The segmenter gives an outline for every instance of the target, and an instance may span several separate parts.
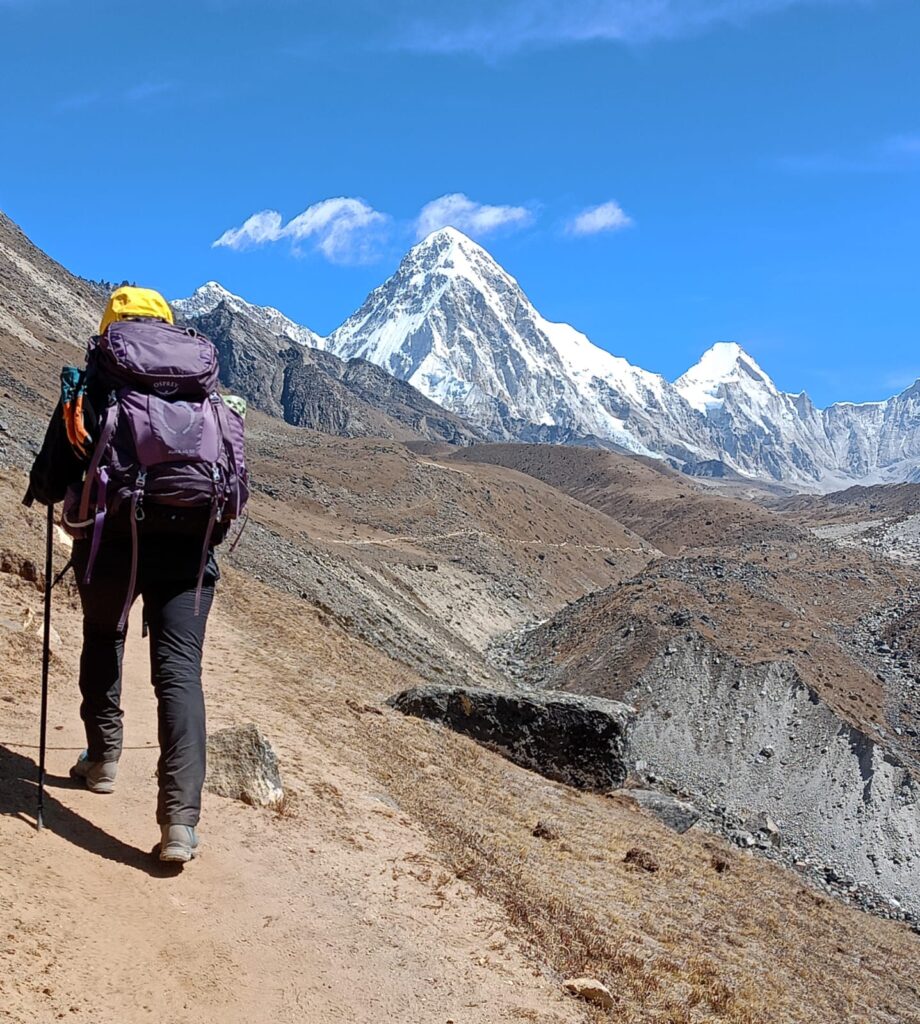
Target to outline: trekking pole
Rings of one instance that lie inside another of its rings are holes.
[[[52,590],[54,507],[50,503],[47,508],[45,566],[44,613],[41,695],[40,740],[37,813],[36,817],[37,831],[43,829],[45,766],[50,653],[51,601]]]

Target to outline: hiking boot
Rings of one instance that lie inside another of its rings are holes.
[[[162,825],[162,834],[159,852],[159,860],[168,862],[185,863],[197,857],[199,852],[199,842],[196,829],[190,826],[176,824]]]
[[[70,770],[70,777],[76,780],[83,780],[87,789],[94,793],[101,794],[111,794],[114,790],[118,761],[91,761],[88,757],[88,752],[84,750]]]

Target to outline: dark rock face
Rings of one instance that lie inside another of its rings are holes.
[[[289,423],[338,436],[352,437],[373,436],[397,439],[422,439],[463,445],[478,440],[480,435],[404,381],[398,380],[381,368],[359,359],[344,361],[333,354],[293,342],[224,302],[208,313],[187,321],[214,342],[220,358],[222,384],[261,410],[284,419]]]
[[[270,744],[254,723],[243,726],[223,729],[209,735],[207,742],[207,768],[206,787],[213,793],[259,806],[271,806],[277,804],[284,796],[277,758]]]
[[[468,687],[451,687],[430,685],[411,689],[390,698],[389,705],[406,714],[439,722],[497,750],[513,762],[550,778],[581,789],[606,790],[622,786],[627,774],[626,738],[633,710],[623,704],[602,699],[548,692],[523,694]]]

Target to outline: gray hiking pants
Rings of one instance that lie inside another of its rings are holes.
[[[144,618],[149,629],[151,674],[157,700],[159,746],[157,823],[197,826],[206,766],[206,732],[204,699],[201,681],[201,664],[206,625],[213,597],[216,566],[206,575],[201,593],[199,613],[195,614],[197,564],[202,544],[176,544],[176,539],[142,538],[134,599],[142,597]],[[121,702],[122,666],[126,628],[119,632],[118,623],[125,603],[131,553],[129,540],[117,536],[104,539],[87,585],[83,579],[89,554],[89,541],[76,541],[73,550],[74,566],[83,609],[83,645],[80,662],[81,717],[85,725],[88,755],[91,761],[117,760],[122,752],[123,732]]]

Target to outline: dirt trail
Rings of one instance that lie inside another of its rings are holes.
[[[379,546],[383,547],[416,544],[424,545],[460,537],[481,538],[488,541],[494,538],[494,534],[489,531],[472,529],[459,529],[450,531],[423,535],[398,535],[375,539],[356,540],[352,538],[324,538],[323,543],[355,548]],[[599,553],[634,552],[636,547],[585,544],[567,540],[556,542],[533,538],[523,539],[505,538],[503,543],[528,549],[536,548],[571,549]]]
[[[406,818],[373,780],[314,744],[282,707],[262,715],[292,777],[309,780],[299,811],[288,817],[206,795],[202,828],[203,857],[177,874],[153,862],[156,748],[155,704],[135,623],[126,659],[126,746],[115,795],[104,798],[73,787],[65,776],[83,740],[75,697],[56,692],[52,702],[46,830],[38,835],[30,823],[35,800],[33,750],[11,746],[14,739],[34,744],[34,735],[11,736],[4,722],[0,755],[0,936],[0,1020],[20,1024],[62,1020],[105,1024],[211,1022],[399,1022],[475,1024],[516,1020],[563,1022],[582,1020],[579,1009],[507,940],[502,914],[440,866],[415,823]],[[260,689],[249,690],[239,639],[218,613],[211,632],[206,672],[214,725],[246,719],[240,699],[244,687],[258,709]]]

